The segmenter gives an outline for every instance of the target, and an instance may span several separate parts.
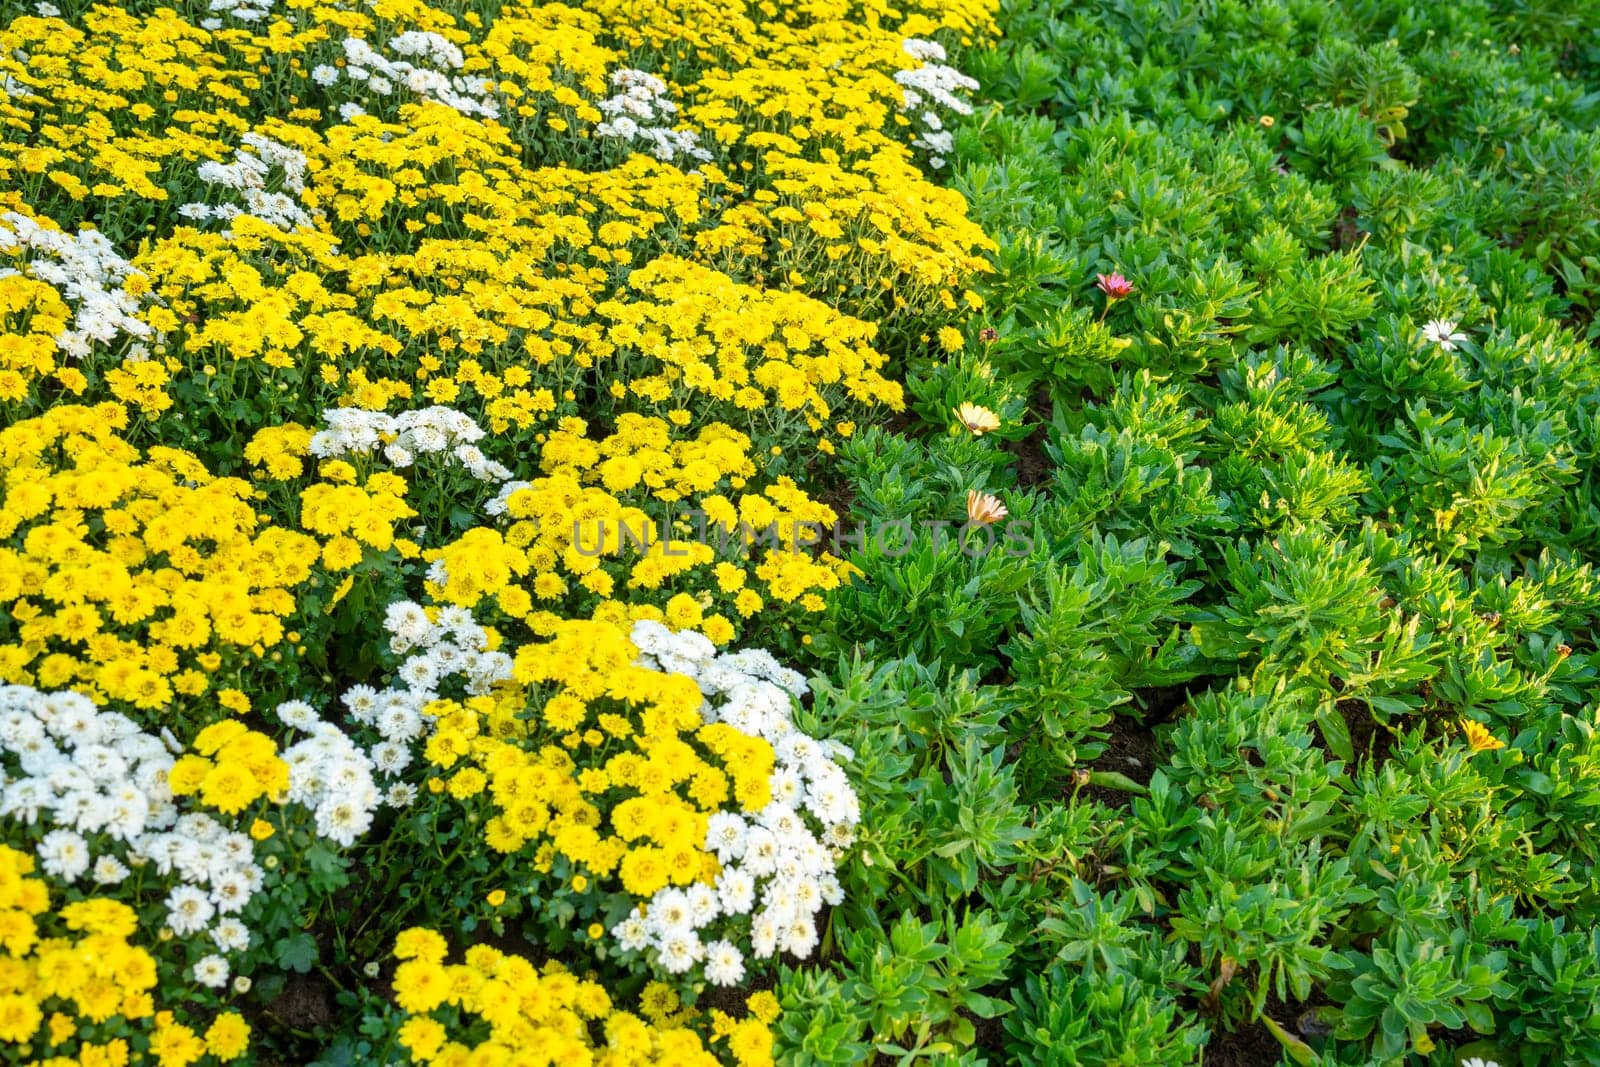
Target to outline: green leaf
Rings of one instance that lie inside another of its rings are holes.
[[[1550,796],[1554,791],[1554,785],[1551,779],[1543,773],[1532,769],[1520,769],[1512,775],[1525,790],[1543,796]]]
[[[1260,1020],[1285,1049],[1289,1057],[1302,1067],[1309,1067],[1317,1061],[1317,1054],[1306,1042],[1288,1033],[1269,1016],[1262,1015]]]
[[[1330,751],[1346,763],[1353,763],[1355,758],[1353,743],[1348,726],[1342,715],[1334,705],[1327,705],[1317,713],[1316,720],[1325,743]]]
[[[1140,795],[1148,795],[1149,791],[1147,787],[1119,772],[1111,771],[1094,771],[1089,773],[1089,782],[1094,785]]]
[[[308,932],[300,931],[279,942],[274,950],[274,958],[280,967],[303,974],[309,972],[316,963],[318,956],[318,948],[315,940]]]
[[[1001,1015],[1013,1010],[1014,1005],[1009,1002],[975,993],[968,993],[963,998],[963,1006],[968,1010],[981,1018],[988,1019]]]

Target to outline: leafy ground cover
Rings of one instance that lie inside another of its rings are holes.
[[[798,978],[786,1027],[824,1063],[830,1025],[900,1062],[943,1041],[953,1058],[1049,1063],[1600,1063],[1595,807],[1600,798],[1595,678],[1596,416],[1600,369],[1593,352],[1600,99],[1593,9],[1580,5],[1039,3],[1005,5],[1000,43],[961,57],[988,101],[955,133],[952,182],[1000,246],[958,353],[908,361],[911,429],[873,428],[841,448],[859,517],[947,516],[970,486],[999,496],[1031,550],[979,555],[925,533],[908,552],[854,555],[867,578],[831,598],[827,641],[840,660],[804,722],[853,745],[863,798],[862,861],[845,880],[839,977]],[[981,404],[999,426],[976,437],[952,406]]]
[[[6,9],[0,34],[0,1037],[7,1062],[46,1064],[1297,1064],[1600,1064],[1600,685],[1595,680],[1600,422],[1600,18],[1587,3],[1183,2],[628,2],[77,0]]]

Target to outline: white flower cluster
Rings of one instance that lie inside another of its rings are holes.
[[[272,12],[277,0],[210,0],[208,9],[213,16],[201,21],[201,27],[210,30],[220,29],[224,23],[217,15],[226,15],[244,23],[254,23],[265,20]]]
[[[725,919],[741,923],[749,916],[751,951],[759,959],[781,951],[804,958],[819,940],[814,918],[824,903],[836,906],[843,898],[835,866],[852,840],[861,813],[858,799],[835,757],[850,758],[850,750],[834,742],[821,742],[795,729],[790,716],[792,701],[806,692],[805,680],[759,648],[719,656],[710,640],[690,630],[675,634],[659,623],[640,621],[630,633],[643,666],[693,677],[707,699],[700,712],[707,722],[721,722],[772,744],[776,757],[769,804],[751,819],[732,811],[711,815],[705,846],[723,865],[714,888],[703,884],[659,890],[641,913],[621,921],[612,931],[624,951],[653,950],[664,969],[678,974],[703,961],[706,980],[719,985],[736,984],[744,977],[744,956],[729,938],[702,942],[702,932]],[[813,833],[813,824],[823,827],[820,837]]]
[[[285,725],[311,735],[286,749],[281,755],[289,768],[288,800],[313,810],[318,834],[345,848],[353,844],[372,824],[374,813],[382,799],[373,777],[374,761],[335,725],[321,720],[314,708],[303,700],[280,703],[275,712]]]
[[[136,318],[140,300],[124,290],[123,282],[138,271],[128,261],[117,254],[110,240],[96,230],[80,230],[76,236],[44,227],[32,219],[13,211],[0,215],[0,253],[31,253],[24,271],[29,276],[56,287],[75,312],[71,327],[53,338],[60,349],[71,358],[86,359],[94,342],[109,343],[122,334],[148,339],[154,335],[152,327]],[[14,269],[0,268],[0,278],[16,274]]]
[[[133,721],[117,713],[100,711],[86,696],[69,691],[47,693],[15,685],[0,687],[0,818],[51,827],[35,850],[41,871],[71,884],[86,876],[99,885],[118,885],[136,868],[148,867],[174,882],[166,897],[167,925],[178,936],[205,934],[222,952],[248,949],[250,930],[232,916],[241,911],[264,882],[248,836],[229,830],[205,813],[180,814],[167,783],[177,745],[141,731]],[[101,843],[96,857],[88,839],[92,837]],[[216,956],[225,983],[227,963]]]
[[[178,208],[182,217],[200,222],[216,220],[225,222],[246,214],[286,231],[315,225],[313,218],[301,206],[297,198],[306,188],[307,160],[302,152],[257,133],[246,133],[240,138],[244,145],[234,151],[234,162],[226,164],[209,159],[198,167],[198,177],[208,185],[238,194],[243,203],[210,205],[193,201]],[[269,191],[269,178],[276,167],[282,176],[281,191]]]
[[[474,620],[469,609],[458,606],[438,608],[437,621],[430,621],[425,608],[413,602],[402,601],[391,604],[386,611],[385,628],[390,634],[390,650],[396,654],[412,653],[399,667],[397,675],[413,698],[426,703],[438,698],[441,684],[452,677],[461,677],[469,695],[487,694],[495,684],[511,677],[513,661],[505,652],[489,651],[489,633]]]
[[[666,84],[660,79],[646,72],[625,67],[612,73],[610,81],[618,91],[612,96],[599,101],[597,107],[608,117],[594,129],[598,136],[617,139],[630,144],[638,139],[656,159],[669,162],[680,154],[701,161],[710,161],[712,154],[700,147],[696,131],[672,129],[670,122],[678,107],[670,98]]]
[[[418,455],[445,454],[468,469],[476,479],[497,483],[509,479],[512,473],[506,467],[487,458],[475,443],[486,435],[469,415],[445,406],[434,406],[395,415],[353,408],[326,409],[323,414],[327,428],[314,434],[309,444],[311,454],[320,458],[336,458],[350,455],[375,453],[381,448],[386,461],[397,467],[409,467]]]
[[[390,38],[388,49],[409,59],[390,59],[360,37],[346,38],[343,44],[346,62],[343,70],[327,64],[313,68],[312,79],[325,88],[345,79],[382,98],[403,89],[418,97],[449,107],[465,115],[498,118],[501,109],[491,94],[492,82],[483,78],[474,79],[449,72],[462,69],[466,60],[458,46],[437,34],[412,30]],[[345,104],[340,113],[346,120],[365,112],[356,104]]]
[[[411,653],[397,669],[397,684],[380,691],[368,686],[355,686],[341,697],[351,720],[374,727],[384,738],[371,751],[373,768],[386,777],[399,776],[411,762],[413,743],[426,734],[433,720],[425,708],[440,697],[440,689],[449,679],[460,678],[467,694],[486,694],[495,683],[511,678],[513,663],[509,654],[488,650],[488,633],[474,621],[468,609],[452,606],[439,609],[437,621],[430,621],[424,608],[412,601],[390,604],[383,624],[390,635],[390,649],[397,654]],[[385,795],[392,806],[405,807],[415,798],[414,788],[406,783],[393,783]]]
[[[932,167],[940,169],[953,149],[953,136],[945,127],[940,110],[963,116],[971,114],[972,106],[958,95],[961,91],[975,91],[980,87],[978,82],[945,63],[947,53],[937,42],[913,38],[904,41],[902,47],[913,58],[921,62],[921,66],[895,73],[895,80],[902,88],[902,112],[910,114],[922,127],[912,146],[928,151]]]

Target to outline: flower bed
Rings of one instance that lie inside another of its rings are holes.
[[[808,683],[790,666],[849,564],[794,531],[839,517],[818,495],[840,441],[904,405],[889,361],[970,313],[991,245],[957,195],[923,176],[928,153],[948,144],[936,114],[966,107],[936,57],[991,30],[984,5],[930,5],[865,19],[848,3],[791,12],[662,5],[250,3],[38,6],[0,26],[6,152],[0,166],[0,486],[0,819],[8,846],[0,856],[0,1036],[10,1062],[337,1062],[772,1063],[778,958],[815,961],[860,815],[841,746],[798,729],[791,714]],[[906,77],[936,98],[907,119]]]
[[[0,51],[0,1059],[39,1065],[202,1064],[1350,1064],[1529,1067],[1600,1062],[1600,719],[1596,718],[1600,229],[1600,23],[1592,5],[914,0],[899,5],[490,0],[70,0],[6,13]]]

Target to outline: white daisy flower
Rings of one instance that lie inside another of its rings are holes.
[[[1422,329],[1424,339],[1438,346],[1445,351],[1454,351],[1458,344],[1468,339],[1468,335],[1458,330],[1455,320],[1442,319],[1430,320]]]

